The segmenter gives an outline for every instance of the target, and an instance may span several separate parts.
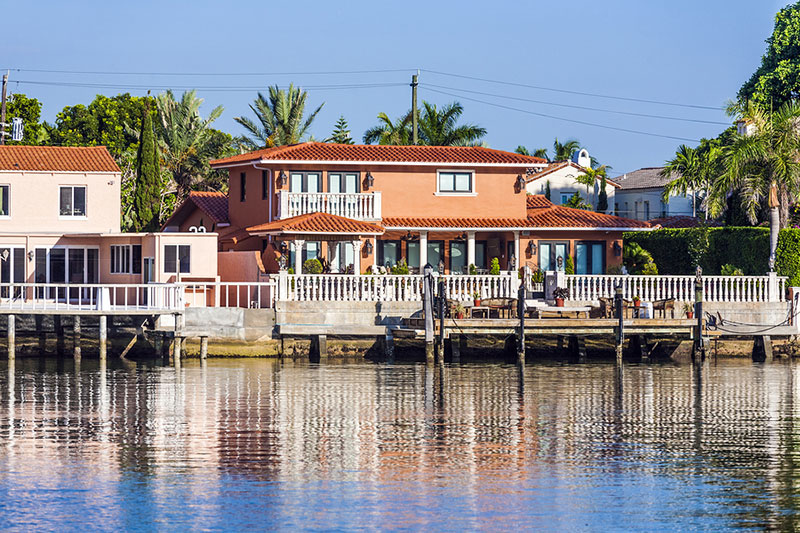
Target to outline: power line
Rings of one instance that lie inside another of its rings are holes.
[[[720,106],[710,106],[687,104],[635,98],[584,92],[564,89],[558,89],[550,87],[532,85],[515,82],[503,81],[445,72],[425,69],[421,69],[422,71],[434,74],[491,83],[507,85],[562,93],[609,99],[662,105],[719,111],[725,108]]]
[[[24,80],[14,80],[19,84],[68,87],[103,89],[136,90],[193,90],[231,92],[242,91],[255,91],[264,90],[265,86],[157,86],[150,84],[123,84],[101,83]],[[320,85],[302,85],[303,89],[330,90],[372,88],[393,87],[406,86],[406,83],[367,83],[363,84],[344,84],[338,85],[334,84]]]
[[[559,103],[538,100],[484,92],[425,83],[424,86],[450,90],[469,93],[508,99],[561,107],[593,111],[616,114],[649,118],[698,123],[729,126],[730,124],[726,122],[714,121],[659,115],[622,111]]]
[[[275,72],[134,72],[112,71],[90,71],[43,69],[12,68],[7,70],[19,72],[92,75],[120,75],[143,76],[272,76],[295,75],[335,75],[358,74],[389,73],[416,71],[416,69],[385,69],[363,70],[335,71]]]
[[[690,142],[701,142],[697,139],[694,139],[660,134],[618,127],[578,120],[565,118],[499,104],[469,97],[450,93],[428,87],[428,90],[456,98],[461,98],[488,105],[537,116],[585,125],[636,134]]]

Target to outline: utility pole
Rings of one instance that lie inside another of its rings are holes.
[[[417,107],[417,98],[418,76],[419,70],[417,74],[412,75],[412,80],[411,84],[412,90],[412,141],[413,145],[418,145],[418,130]],[[5,90],[5,81],[4,83],[4,92]],[[4,99],[5,102],[5,96]]]
[[[6,131],[5,132],[6,124],[6,106],[7,94],[8,72],[3,75],[2,82],[2,102],[0,105],[0,145],[4,145],[5,141]]]

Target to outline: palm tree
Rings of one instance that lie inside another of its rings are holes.
[[[531,152],[523,145],[519,145],[514,151],[522,155],[526,155],[536,157],[547,160],[549,163],[549,159],[546,148],[539,148]]]
[[[744,135],[736,135],[732,144],[725,149],[724,160],[724,171],[711,187],[709,207],[714,215],[721,212],[729,192],[737,189],[751,222],[755,222],[758,210],[766,198],[770,212],[770,253],[769,262],[770,270],[774,270],[778,233],[781,227],[786,227],[790,200],[800,194],[800,105],[795,100],[784,104],[776,111],[767,110],[751,102],[730,103],[728,113],[746,126]]]
[[[558,141],[556,137],[553,144],[553,161],[565,161],[570,159],[575,152],[581,148],[579,141],[575,139],[570,139],[563,144]]]
[[[587,168],[582,172],[577,174],[575,178],[577,182],[586,186],[587,190],[587,199],[590,203],[594,203],[593,195],[592,191],[598,179],[606,177],[607,166],[603,165],[597,168]]]
[[[158,118],[155,127],[164,168],[168,170],[175,184],[178,202],[187,196],[196,179],[204,175],[208,168],[209,157],[216,146],[215,131],[209,127],[222,113],[224,107],[220,106],[213,109],[207,118],[203,119],[198,111],[204,100],[197,97],[194,90],[184,92],[180,101],[176,101],[173,92],[169,90],[156,96],[156,105],[158,112]]]
[[[304,120],[305,107],[308,93],[290,83],[289,87],[285,92],[276,85],[268,88],[268,98],[260,92],[250,107],[257,117],[257,123],[246,117],[235,117],[234,120],[244,127],[251,137],[246,139],[251,149],[295,144],[304,140],[313,121],[325,103],[323,103]]]
[[[668,179],[673,179],[665,185],[662,195],[662,200],[667,203],[671,196],[677,194],[685,195],[688,193],[692,193],[692,217],[696,216],[696,191],[702,183],[701,163],[696,150],[685,145],[681,144],[678,148],[673,159],[667,161],[661,172],[661,176]]]
[[[398,118],[394,123],[386,114],[382,112],[377,115],[380,124],[369,129],[364,133],[363,140],[364,144],[395,145],[406,145],[411,144],[412,133],[411,130],[411,112],[409,111],[405,116]]]
[[[457,102],[445,105],[440,109],[434,104],[423,100],[423,108],[419,123],[419,136],[422,144],[434,146],[466,146],[479,144],[482,138],[486,133],[486,128],[471,124],[463,125],[456,125],[463,112],[463,106]]]

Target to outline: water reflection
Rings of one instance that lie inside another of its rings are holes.
[[[343,364],[315,364],[270,360],[187,361],[181,366],[141,366],[116,360],[18,359],[0,373],[0,463],[0,526],[70,528],[93,522],[103,527],[224,528],[266,527],[496,529],[516,527],[613,529],[636,524],[641,528],[791,527],[796,522],[797,368],[792,364],[753,365],[747,361],[708,362],[684,366],[630,365],[454,366]]]

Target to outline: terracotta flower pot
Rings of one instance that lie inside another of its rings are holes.
[[[462,312],[458,312],[457,315],[457,319],[463,319],[464,317],[464,313]]]
[[[634,307],[640,307],[641,305],[641,301],[639,300],[634,300]]]
[[[694,312],[690,311],[686,313],[688,319],[693,319],[694,315]]]
[[[555,298],[555,302],[557,307],[564,307],[565,305],[565,300],[562,298]]]
[[[481,300],[479,299],[474,299],[473,303],[475,307],[477,307],[481,305]]]

